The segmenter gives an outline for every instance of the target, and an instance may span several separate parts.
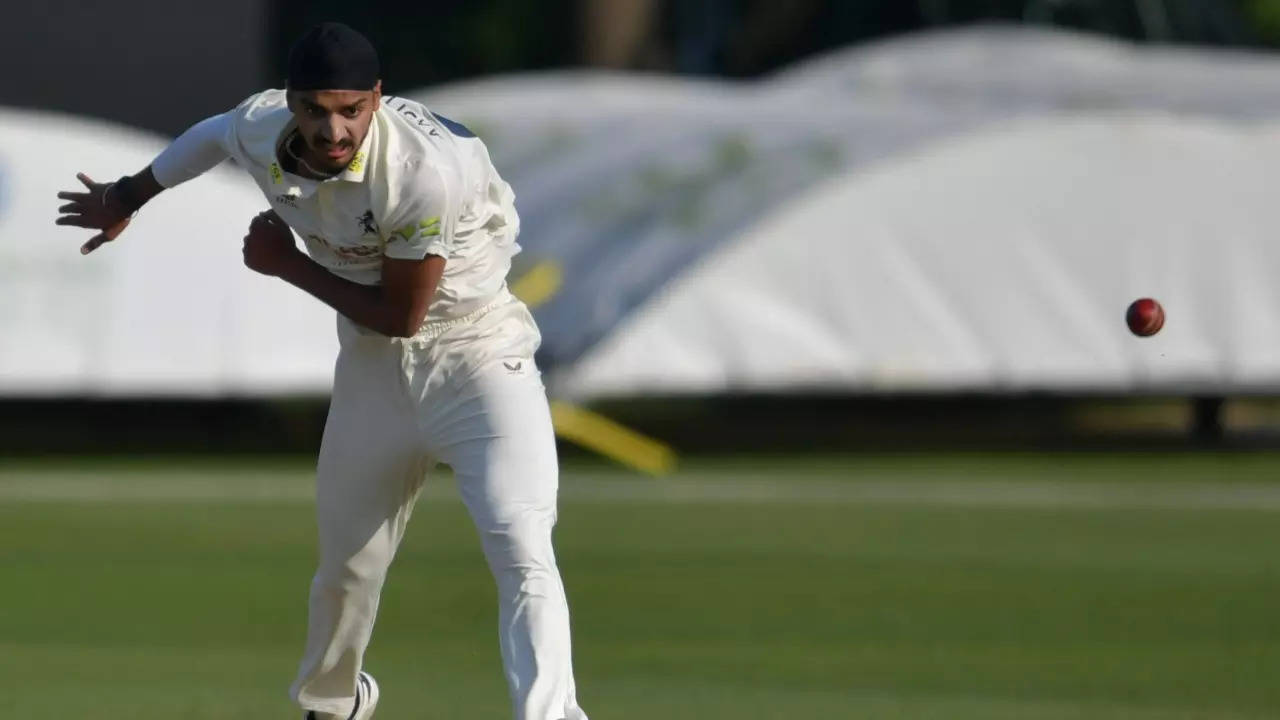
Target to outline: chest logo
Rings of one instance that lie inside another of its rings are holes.
[[[364,235],[379,235],[379,229],[371,210],[368,210],[357,218],[357,222],[361,230]]]
[[[283,174],[278,162],[272,162],[269,168],[269,174],[274,184],[281,184],[283,181]]]

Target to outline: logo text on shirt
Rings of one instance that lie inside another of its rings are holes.
[[[394,108],[404,116],[412,118],[420,128],[425,128],[425,132],[429,135],[435,137],[439,137],[439,133],[433,125],[427,120],[411,110],[407,109],[407,104],[402,102],[399,107]]]
[[[347,171],[353,173],[360,173],[365,162],[365,154],[363,150],[356,153],[348,165]]]
[[[379,257],[382,253],[381,248],[373,245],[340,245],[329,242],[327,238],[313,233],[305,236],[306,240],[313,245],[312,251],[321,250],[328,253],[341,265],[363,264],[372,259]]]

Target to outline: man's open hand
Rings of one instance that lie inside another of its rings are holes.
[[[131,219],[131,213],[111,197],[108,191],[110,184],[96,183],[84,173],[78,173],[76,177],[87,188],[88,192],[75,192],[63,191],[56,194],[58,198],[71,201],[58,208],[60,215],[54,222],[59,225],[76,226],[101,231],[81,246],[81,254],[88,254],[103,244],[113,240],[127,227]]]
[[[256,216],[251,222],[248,233],[244,239],[243,252],[244,262],[247,267],[257,272],[271,276],[279,276],[285,272],[291,264],[303,257],[296,245],[291,231],[286,223],[273,210],[268,210]]]

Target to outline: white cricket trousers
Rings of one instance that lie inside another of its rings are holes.
[[[568,607],[552,547],[558,484],[558,467],[547,398],[532,356],[538,335],[524,306],[515,301],[461,327],[447,328],[436,338],[394,339],[371,333],[339,317],[340,348],[333,392],[318,464],[316,495],[320,562],[310,590],[307,646],[291,694],[303,709],[347,717],[354,705],[357,677],[373,628],[383,583],[428,470],[439,461],[451,465],[463,500],[475,524],[499,597],[499,646],[516,720],[587,720],[577,703],[572,669]]]

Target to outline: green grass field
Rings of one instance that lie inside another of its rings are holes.
[[[654,481],[592,465],[567,468],[557,542],[573,611],[580,701],[596,720],[819,718],[1139,718],[1272,718],[1280,716],[1280,455],[936,455],[695,462],[670,479]],[[305,602],[314,554],[307,462],[191,460],[0,463],[0,717],[36,720],[77,717],[140,720],[296,718],[286,695],[303,639]],[[392,571],[367,664],[384,688],[379,718],[508,718],[510,710],[498,667],[493,591],[468,520],[446,474],[432,479]]]

